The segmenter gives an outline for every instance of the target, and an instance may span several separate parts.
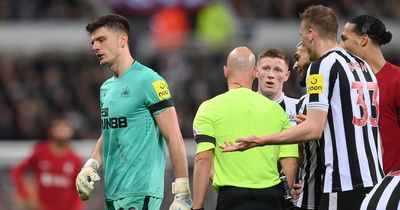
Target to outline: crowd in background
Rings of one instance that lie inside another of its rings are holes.
[[[206,4],[212,2],[212,0],[177,0],[173,1],[153,0],[138,0],[134,1],[124,0],[111,0],[91,1],[87,0],[83,1],[75,0],[38,0],[34,1],[28,0],[2,0],[0,3],[0,20],[13,21],[52,20],[75,20],[92,18],[96,17],[96,7],[102,4],[109,5],[118,12],[138,11],[138,9],[150,11],[154,11],[154,7],[158,7],[161,5],[180,4],[195,11]],[[226,4],[231,6],[237,17],[242,18],[251,18],[290,19],[297,19],[299,13],[310,4],[323,4],[335,9],[340,16],[346,18],[360,13],[364,13],[385,18],[400,19],[400,15],[397,9],[400,4],[398,0],[301,0],[286,0],[282,1],[264,0],[249,0],[245,1],[237,0],[223,0]],[[150,13],[140,12],[136,13],[132,12],[129,16],[148,14]],[[126,6],[132,6],[128,10]]]
[[[46,52],[34,55],[9,55],[5,52],[0,51],[0,139],[8,140],[13,139],[36,139],[45,138],[48,119],[55,114],[64,114],[70,118],[76,130],[74,138],[79,139],[96,139],[100,132],[99,107],[98,97],[100,84],[112,75],[108,71],[101,69],[95,56],[90,52],[88,43],[87,50],[80,53],[70,54],[62,52]],[[192,122],[195,113],[201,102],[227,90],[222,70],[230,46],[219,50],[210,50],[194,45],[185,45],[177,50],[171,51],[155,51],[155,54],[148,55],[136,54],[135,46],[139,42],[137,34],[146,33],[149,29],[149,18],[142,13],[121,9],[121,4],[116,4],[117,0],[103,0],[103,4],[109,5],[111,11],[122,13],[130,17],[134,24],[133,39],[133,54],[135,58],[159,72],[169,83],[176,106],[183,135],[187,138],[192,138]],[[392,0],[378,1],[373,0],[361,1],[354,0],[328,1],[315,1],[295,0],[275,1],[253,0],[245,1],[221,1],[234,12],[234,17],[244,21],[254,21],[264,19],[275,19],[298,20],[298,14],[308,5],[314,3],[323,3],[336,9],[343,19],[361,13],[366,13],[392,19],[400,19],[399,14],[395,12],[395,8],[399,8],[400,2]],[[48,20],[64,21],[87,20],[92,19],[97,16],[94,1],[60,0],[55,1],[45,0],[34,1],[24,0],[2,0],[0,4],[0,18],[1,22]],[[292,74],[290,81],[285,85],[285,92],[289,95],[298,97],[304,93],[298,84],[295,74]],[[399,66],[400,54],[393,50],[385,52],[388,60]],[[203,0],[194,10],[189,12],[189,17],[195,15],[197,10],[211,1]],[[164,2],[153,0],[152,2]]]

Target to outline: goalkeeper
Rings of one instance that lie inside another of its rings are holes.
[[[98,169],[103,165],[106,209],[111,210],[155,210],[160,209],[163,197],[164,187],[165,155],[165,145],[164,136],[167,142],[176,180],[172,187],[175,198],[169,210],[188,210],[191,206],[191,198],[188,179],[188,171],[186,154],[183,139],[179,127],[176,113],[168,87],[164,79],[151,69],[134,60],[129,51],[129,44],[130,26],[128,20],[122,16],[113,14],[100,17],[87,25],[86,30],[91,35],[92,49],[98,58],[100,65],[108,67],[114,75],[104,82],[100,89],[100,98],[102,133],[89,159],[81,170],[76,179],[76,186],[79,197],[83,200],[88,200],[95,187],[95,182],[99,181]]]
[[[193,183],[194,198],[193,203],[193,210],[200,210],[204,208],[204,201],[213,162],[214,164],[213,187],[218,191],[217,210],[263,210],[267,209],[282,210],[284,206],[284,199],[277,167],[277,162],[280,158],[289,157],[298,157],[298,148],[296,144],[290,145],[261,147],[240,153],[222,153],[220,147],[223,142],[235,139],[240,136],[244,136],[256,133],[260,134],[277,133],[292,126],[285,112],[278,103],[273,102],[262,95],[251,90],[252,84],[256,74],[254,54],[247,47],[237,47],[228,55],[227,64],[224,68],[224,74],[227,79],[229,91],[202,103],[197,112],[193,123],[195,138],[197,145],[197,154],[195,159]]]

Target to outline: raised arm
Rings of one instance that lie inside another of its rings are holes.
[[[241,151],[246,150],[253,147],[267,145],[273,145],[290,144],[302,142],[307,141],[314,141],[320,139],[322,135],[325,125],[327,117],[327,112],[319,109],[308,109],[308,112],[306,120],[294,127],[285,130],[279,133],[267,136],[263,136],[259,137],[255,136],[251,136],[237,139],[238,144],[232,144],[232,142],[225,142],[225,145],[221,146],[222,151],[226,152],[237,151]]]

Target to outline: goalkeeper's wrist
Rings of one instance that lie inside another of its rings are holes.
[[[184,193],[190,193],[189,180],[188,178],[177,178],[176,177],[175,182],[172,183],[172,192],[173,194]]]
[[[97,160],[96,160],[92,158],[91,158],[87,160],[83,167],[83,168],[87,167],[91,167],[95,170],[97,171],[99,169],[100,165]]]

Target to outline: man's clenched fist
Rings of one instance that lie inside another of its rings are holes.
[[[94,183],[100,180],[100,177],[97,172],[99,165],[97,161],[93,159],[89,159],[81,170],[76,179],[76,186],[77,192],[81,200],[84,201],[88,200],[92,191],[94,190]]]

